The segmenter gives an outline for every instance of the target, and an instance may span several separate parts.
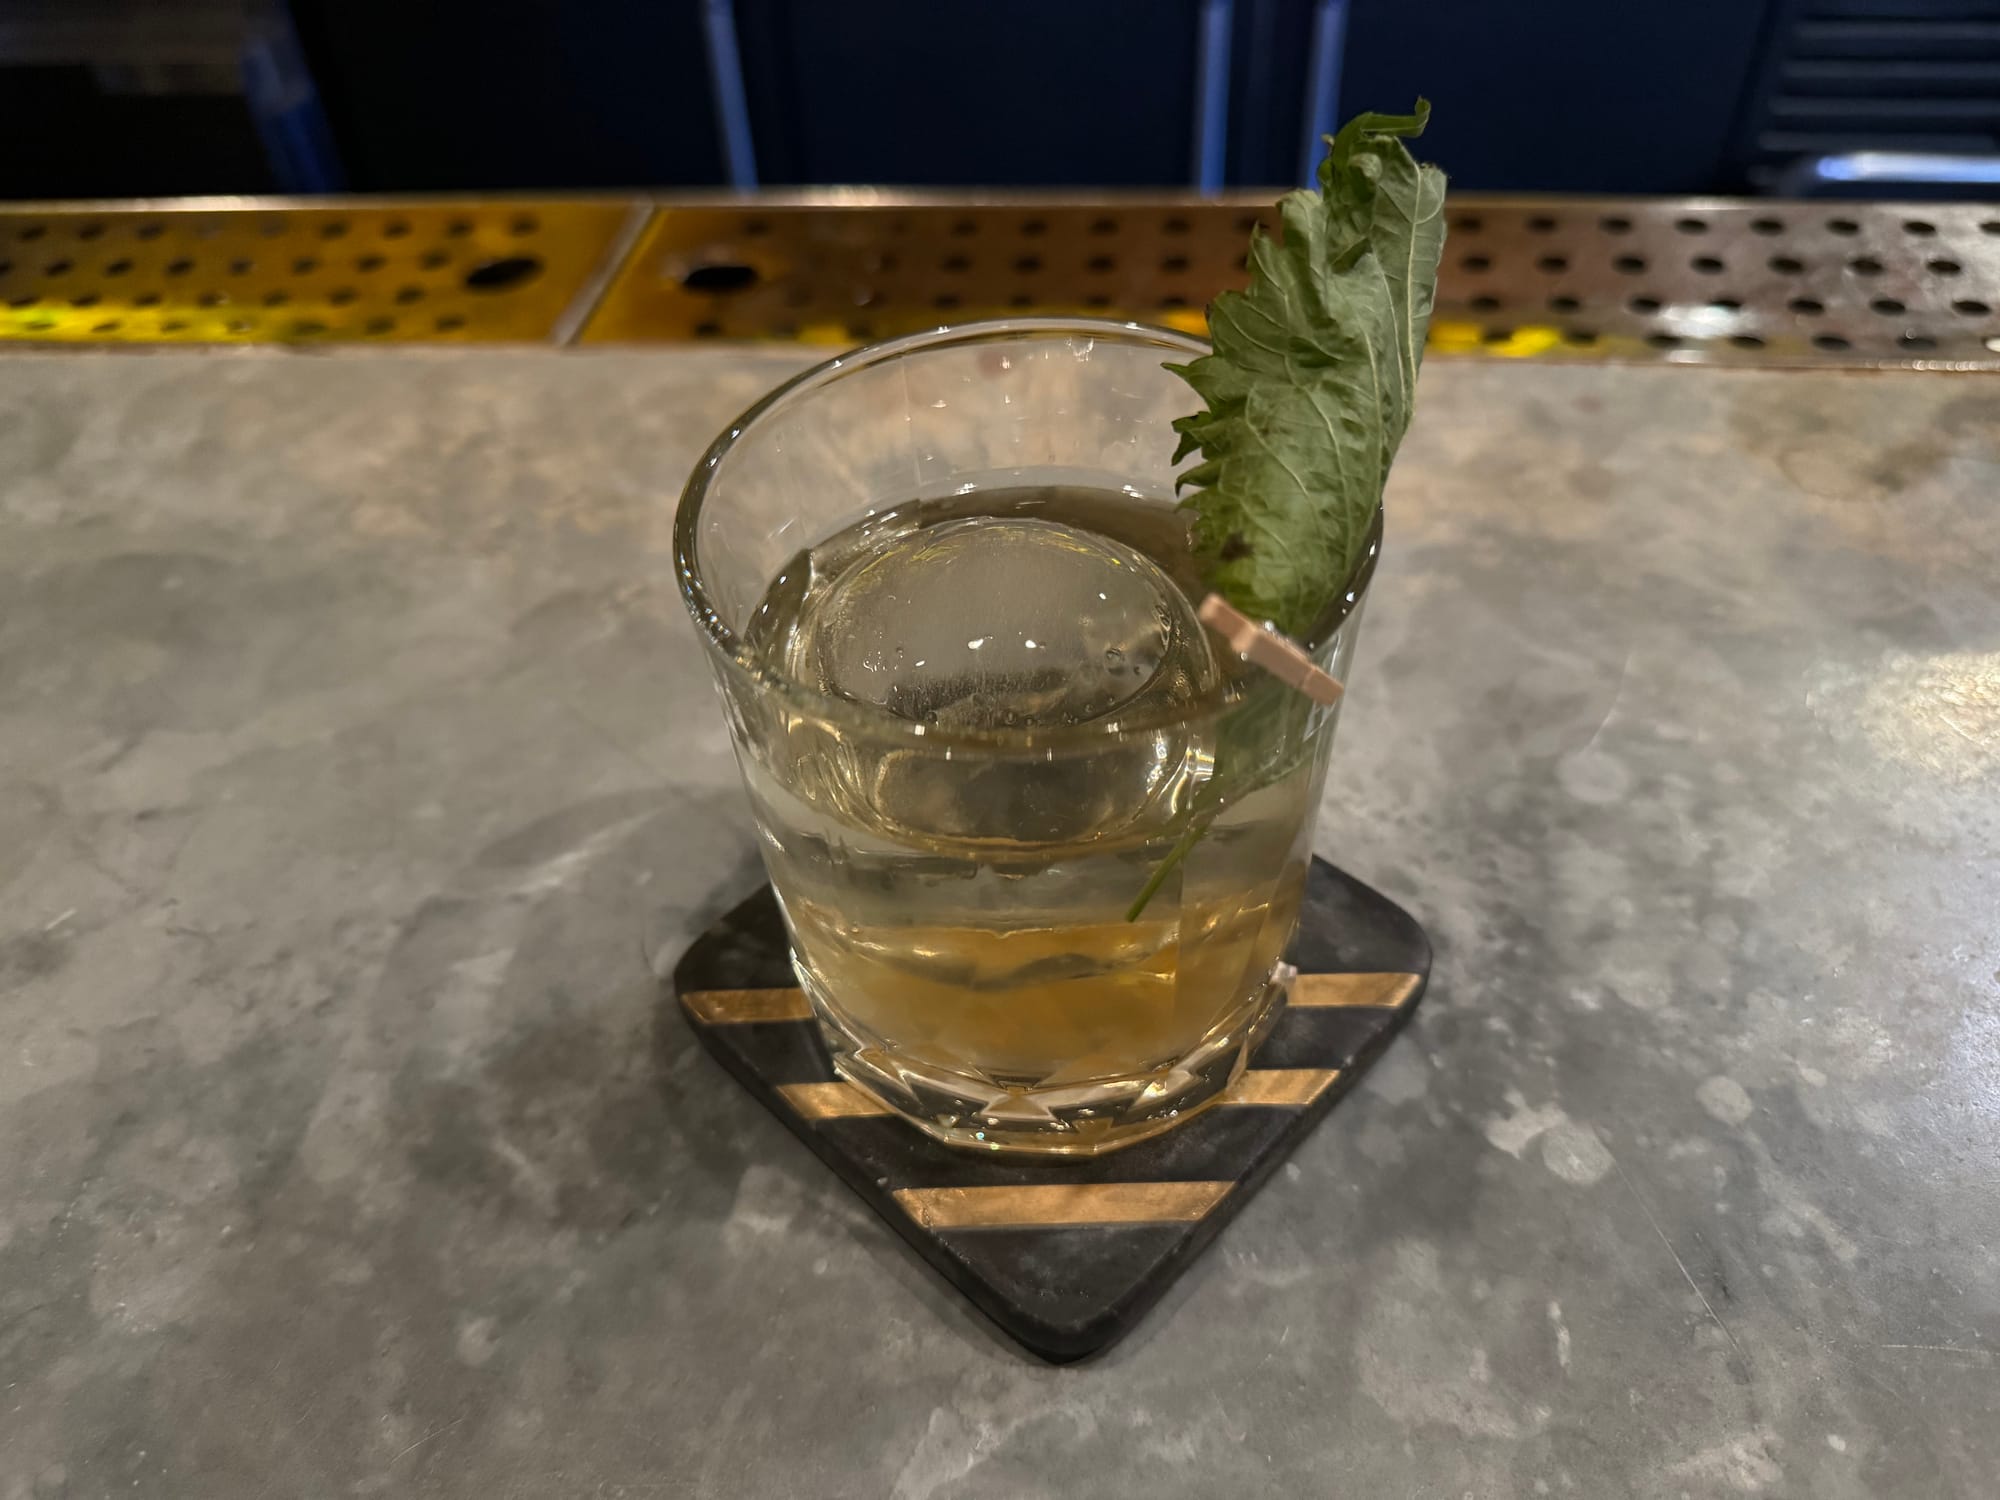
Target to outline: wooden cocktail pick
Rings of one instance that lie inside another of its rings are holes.
[[[1315,664],[1302,646],[1270,626],[1253,620],[1215,593],[1208,594],[1197,607],[1198,618],[1227,642],[1240,656],[1326,707],[1336,703],[1345,691],[1341,682]]]

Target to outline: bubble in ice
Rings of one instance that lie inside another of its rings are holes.
[[[828,581],[788,642],[789,672],[826,693],[881,708],[912,722],[964,731],[1077,725],[1135,709],[1150,712],[1186,704],[1214,686],[1218,671],[1188,599],[1151,560],[1123,543],[1072,527],[1032,518],[983,516],[927,526],[891,538]]]

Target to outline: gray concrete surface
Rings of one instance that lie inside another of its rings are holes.
[[[671,586],[667,528],[678,481],[708,434],[796,361],[786,354],[13,355],[0,364],[0,1496],[860,1497],[1461,1496],[1992,1496],[2000,1455],[2000,392],[1991,378],[1434,364],[1391,498],[1390,536],[1323,821],[1321,848],[1418,911],[1438,941],[1438,980],[1414,1028],[1133,1338],[1096,1365],[1050,1370],[1005,1345],[656,1011],[655,966],[754,880],[754,854],[716,706]]]

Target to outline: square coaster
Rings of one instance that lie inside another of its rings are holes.
[[[1025,1348],[1054,1363],[1095,1355],[1127,1333],[1377,1057],[1415,1009],[1429,980],[1430,944],[1415,919],[1388,899],[1324,861],[1314,859],[1290,960],[1299,970],[1283,1012],[1226,1098],[1179,1127],[1102,1157],[1045,1161],[951,1148],[923,1134],[835,1075],[791,966],[788,940],[775,896],[767,885],[716,923],[683,956],[672,977],[681,1004],[701,1043],[955,1287]]]

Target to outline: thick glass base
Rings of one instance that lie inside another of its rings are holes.
[[[901,1052],[860,1025],[818,987],[806,966],[794,963],[839,1075],[921,1130],[952,1146],[995,1153],[1084,1158],[1106,1154],[1162,1133],[1216,1103],[1239,1076],[1283,1006],[1285,965],[1215,1024],[1189,1052],[1148,1072],[1028,1082],[993,1078]]]

